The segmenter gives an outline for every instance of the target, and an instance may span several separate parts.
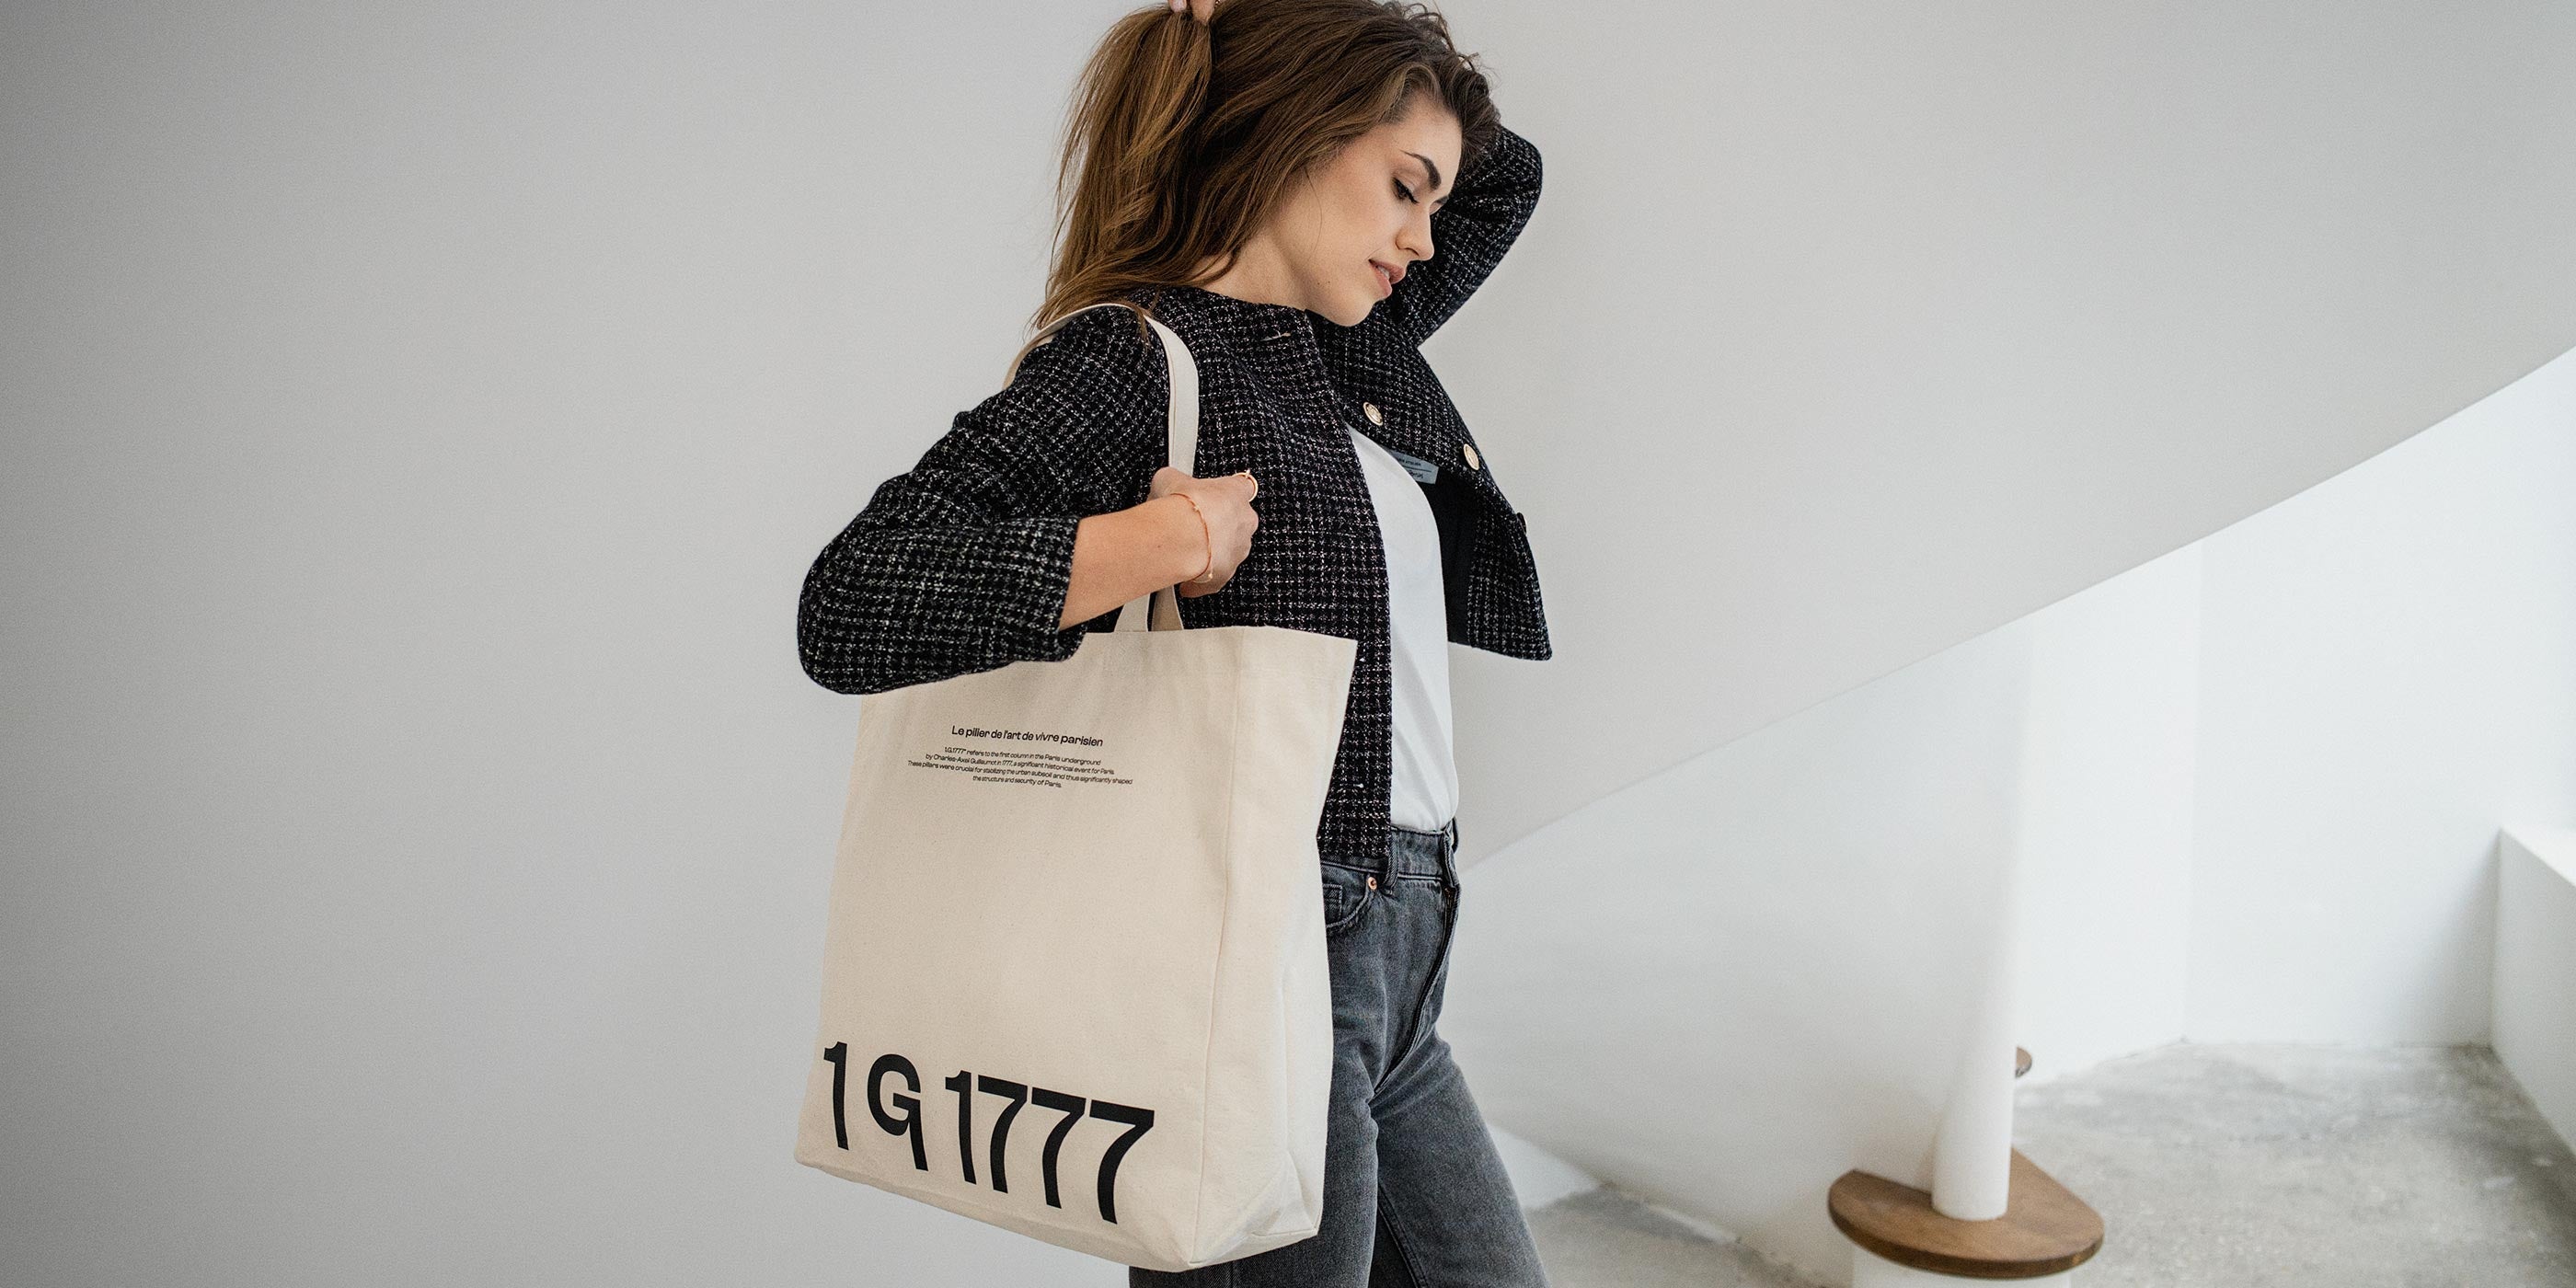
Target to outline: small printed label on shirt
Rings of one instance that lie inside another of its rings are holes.
[[[1388,447],[1388,454],[1401,463],[1418,483],[1431,483],[1436,481],[1438,467],[1435,463]]]

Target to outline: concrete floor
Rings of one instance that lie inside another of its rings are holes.
[[[1610,1186],[1601,1186],[1528,1213],[1528,1221],[1553,1288],[1817,1288],[1812,1283],[1743,1244],[1713,1242]]]
[[[2080,1288],[2576,1288],[2576,1162],[2486,1047],[2364,1047],[2177,1043],[2020,1088],[2015,1107],[2015,1144],[2105,1217],[2105,1247],[2073,1276]],[[1811,1284],[1742,1245],[1712,1242],[1607,1186],[1532,1211],[1529,1222],[1557,1288],[1811,1288]]]
[[[2183,1043],[2106,1062],[2060,1080],[2025,1087],[2015,1099],[2016,1143],[2106,1218],[2105,1249],[2076,1274],[2087,1288],[2178,1285],[2539,1288],[2576,1286],[2576,1162],[2487,1047],[2360,1047]]]

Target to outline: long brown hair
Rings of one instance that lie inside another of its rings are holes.
[[[1118,302],[1135,286],[1201,285],[1228,271],[1267,211],[1311,168],[1329,164],[1352,140],[1430,100],[1443,105],[1461,123],[1461,174],[1490,146],[1499,119],[1477,59],[1454,49],[1445,17],[1427,5],[1390,0],[1219,0],[1207,24],[1157,1],[1118,19],[1090,56],[1071,101],[1057,183],[1054,257],[1041,307],[1028,319],[1032,337],[1011,360],[1013,374],[1043,324],[1091,303]],[[1155,339],[1138,310],[1136,328],[1149,344]],[[1213,256],[1218,261],[1203,275],[1192,272]]]

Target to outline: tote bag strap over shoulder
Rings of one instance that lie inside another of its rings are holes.
[[[1186,473],[1193,473],[1198,432],[1198,379],[1194,360],[1185,342],[1165,324],[1149,315],[1145,318],[1162,341],[1170,376],[1168,416],[1168,463]],[[1116,631],[1183,629],[1176,587],[1166,587],[1124,604],[1115,623]],[[1072,318],[1093,308],[1133,309],[1124,303],[1105,302],[1070,311],[1041,327],[1031,346],[1046,343],[1054,331]]]

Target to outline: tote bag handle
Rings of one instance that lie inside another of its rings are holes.
[[[1171,379],[1167,418],[1167,460],[1185,473],[1193,473],[1198,432],[1198,380],[1195,362],[1185,342],[1164,323],[1149,316],[1145,318],[1161,339]],[[1177,586],[1159,589],[1128,602],[1120,610],[1114,629],[1119,631],[1184,629],[1177,604]],[[1042,326],[1030,347],[1050,341],[1055,330],[1072,318],[1092,308],[1131,308],[1123,303],[1105,302],[1077,308]]]

